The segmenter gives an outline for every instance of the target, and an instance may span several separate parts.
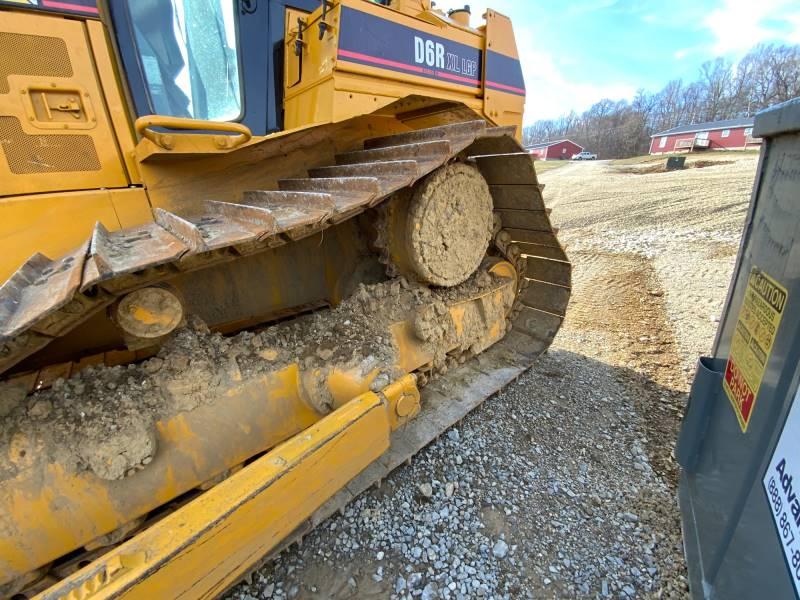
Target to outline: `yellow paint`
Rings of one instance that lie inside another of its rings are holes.
[[[387,406],[376,394],[367,393],[357,398],[216,486],[189,504],[174,512],[88,566],[50,588],[47,593],[58,597],[78,585],[80,580],[102,573],[106,582],[91,598],[203,598],[219,594],[257,560],[275,546],[325,501],[388,448],[390,427]]]
[[[141,306],[134,306],[132,313],[134,318],[145,325],[151,325],[158,324],[166,326],[171,324],[175,317],[171,314],[167,314],[161,313],[157,314]]]
[[[516,285],[518,277],[516,270],[510,262],[503,260],[499,260],[489,268],[489,272],[501,277],[512,279]]]
[[[484,93],[483,114],[497,125],[504,126],[516,126],[516,140],[522,141],[522,116],[526,97],[493,89],[485,88]],[[486,60],[486,54],[490,50],[512,58],[518,58],[518,53],[513,28],[509,18],[493,10],[487,10],[486,15],[484,65]]]
[[[422,366],[432,362],[434,358],[433,354],[429,351],[425,349],[424,345],[419,339],[414,332],[412,324],[407,321],[395,323],[390,326],[394,342],[398,349],[399,363],[400,368],[405,372],[412,372]]]
[[[381,391],[381,395],[387,400],[387,404],[392,430],[396,429],[403,425],[418,414],[420,410],[420,394],[416,384],[416,380],[413,375],[408,374],[393,382]]]
[[[72,76],[54,77],[13,74],[8,77],[9,93],[0,94],[0,117],[14,120],[31,152],[14,173],[6,160],[0,160],[0,197],[60,191],[123,187],[128,186],[128,180],[110,122],[90,51],[85,24],[81,21],[43,14],[3,10],[1,30],[40,37],[45,31],[47,36],[63,40],[63,45],[52,45],[53,53],[66,49],[69,57],[53,56],[54,61],[69,60]],[[51,164],[53,159],[45,159],[37,154],[39,148],[49,153],[54,147],[59,163],[65,167],[58,171],[36,172],[36,163]],[[77,107],[76,117],[63,122],[64,114],[46,108],[66,103]],[[79,144],[86,149],[85,156],[76,156],[75,151]],[[75,170],[74,165],[80,165],[82,170]],[[96,153],[96,161],[90,157]]]
[[[136,137],[134,135],[127,106],[124,100],[120,76],[114,62],[112,47],[105,28],[100,21],[89,20],[85,22],[97,74],[118,147],[126,168],[128,180],[132,183],[141,184],[141,178],[135,158]],[[123,222],[123,227],[131,226]]]
[[[149,223],[153,221],[153,216],[147,194],[143,188],[129,188],[122,190],[109,190],[111,201],[119,222],[122,228],[128,228]]]
[[[158,430],[160,439],[164,442],[174,444],[188,444],[193,445],[200,441],[183,415],[177,415],[176,417],[166,420],[161,420],[156,423]]]
[[[327,387],[334,399],[334,406],[341,406],[353,398],[365,392],[369,391],[370,385],[381,370],[377,367],[363,377],[358,370],[346,371],[338,369],[334,369],[328,374],[326,383]]]
[[[99,221],[110,230],[118,230],[120,226],[109,192],[104,190],[43,194],[0,199],[0,281],[4,281],[35,252],[40,252],[51,258],[56,258],[74,250],[90,237],[95,223]]]
[[[450,307],[449,312],[455,327],[456,333],[459,337],[463,335],[464,331],[464,318],[466,310],[466,305],[457,305]]]
[[[180,152],[193,152],[206,146],[210,141],[217,150],[231,150],[243,145],[252,139],[252,133],[248,127],[241,123],[229,122],[218,122],[158,115],[149,115],[138,118],[133,125],[138,136],[146,139],[164,150]],[[173,132],[183,130],[195,131],[200,130],[207,130],[219,132],[219,134],[180,134]],[[171,129],[170,133],[159,132],[157,128]]]
[[[38,487],[22,486],[9,486],[7,490],[7,505],[19,524],[24,524],[25,530],[3,529],[4,535],[0,536],[0,581],[5,581],[9,573],[23,573],[30,570],[30,555],[50,554],[50,544],[54,543],[64,547],[77,547],[82,541],[70,532],[85,530],[113,529],[113,524],[119,516],[112,510],[103,515],[85,514],[79,507],[99,502],[108,502],[108,495],[90,485],[85,485],[85,477],[66,472],[60,464],[50,464]],[[70,523],[70,528],[62,527],[65,522]],[[24,474],[15,479],[25,480]],[[53,490],[63,490],[59,495]]]

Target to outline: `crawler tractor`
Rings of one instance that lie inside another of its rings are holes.
[[[519,144],[525,89],[510,19],[489,9],[475,28],[467,8],[443,13],[428,0],[17,0],[0,2],[0,282],[0,596],[20,598],[213,598],[388,473],[522,372],[549,346],[562,321],[570,290],[570,265],[551,225],[531,158]]]

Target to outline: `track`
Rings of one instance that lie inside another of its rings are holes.
[[[525,371],[551,343],[562,322],[570,294],[571,268],[551,226],[530,156],[522,150],[507,128],[488,128],[480,120],[367,140],[362,150],[337,155],[337,165],[311,169],[307,178],[280,181],[280,190],[245,192],[242,204],[207,201],[198,205],[198,212],[179,215],[155,208],[153,224],[109,234],[98,224],[91,239],[70,255],[51,261],[39,255],[30,259],[0,290],[0,314],[3,340],[1,369],[5,371],[132,290],[166,280],[182,272],[204,268],[304,238],[380,204],[393,193],[408,186],[449,161],[460,160],[475,164],[489,185],[494,205],[495,231],[490,251],[514,264],[519,275],[517,299],[509,316],[512,328],[501,341],[465,363],[435,377],[423,390],[423,411],[406,426],[393,434],[390,450],[330,499],[282,544],[298,540],[317,523],[411,457],[476,406]]]
[[[514,328],[529,335],[540,352],[548,346],[561,323],[569,295],[570,268],[549,221],[531,160],[506,128],[487,128],[483,121],[471,121],[367,140],[364,149],[337,155],[335,165],[311,169],[307,178],[281,180],[277,191],[246,191],[240,203],[201,201],[189,212],[180,215],[158,208],[153,210],[154,223],[110,233],[98,222],[91,237],[76,250],[53,261],[40,254],[33,255],[0,289],[0,374],[67,333],[130,291],[170,279],[180,273],[205,268],[307,237],[369,209],[456,157],[475,162],[490,186],[496,214],[503,228],[495,237],[495,246],[526,275],[521,280],[521,302],[514,311]]]

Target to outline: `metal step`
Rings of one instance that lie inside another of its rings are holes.
[[[279,180],[278,185],[281,190],[329,193],[335,205],[334,223],[347,219],[368,207],[375,201],[380,198],[381,190],[378,179],[374,177],[331,177],[327,178],[307,178]]]
[[[420,176],[420,169],[416,160],[397,160],[395,161],[380,161],[320,167],[309,170],[309,177],[315,178],[362,177],[373,177],[377,179],[379,187],[379,200],[402,188],[412,185]]]

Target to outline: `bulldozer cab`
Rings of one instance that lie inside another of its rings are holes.
[[[283,63],[286,9],[308,14],[319,6],[319,0],[212,0],[204,1],[182,0],[145,0],[134,2],[111,0],[109,10],[129,89],[137,116],[153,114],[201,120],[239,122],[247,126],[254,135],[264,135],[282,129]]]

